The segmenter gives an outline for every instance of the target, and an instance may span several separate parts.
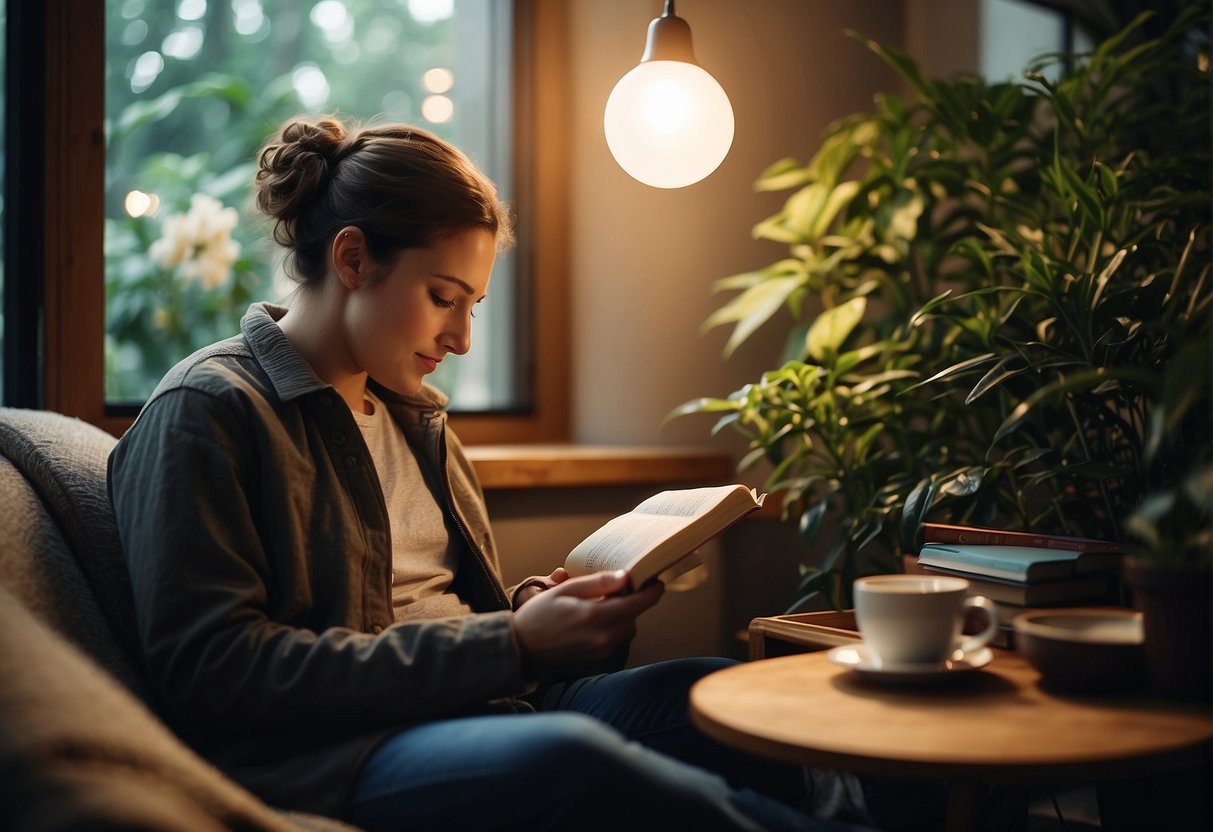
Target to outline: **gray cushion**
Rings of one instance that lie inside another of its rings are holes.
[[[81,420],[46,411],[0,408],[0,454],[24,475],[54,520],[116,639],[117,649],[94,657],[147,701],[147,686],[141,683],[142,674],[133,658],[138,654],[133,595],[106,484],[108,455],[116,441],[114,437]],[[79,634],[69,629],[64,630],[74,639]],[[90,651],[90,645],[76,641],[83,648]],[[15,524],[22,518],[7,518]]]
[[[180,830],[184,832],[237,829],[285,832],[299,827],[269,808],[188,749],[135,698],[75,647],[36,619],[6,589],[0,588],[0,699],[0,830],[110,829]]]
[[[106,461],[115,439],[90,425],[54,413],[0,408],[0,681],[0,830],[49,832],[57,830],[155,830],[159,832],[206,832],[226,830],[357,832],[339,821],[300,813],[273,811],[187,748],[151,713],[149,689],[131,658],[137,648],[130,586],[106,487]]]
[[[141,675],[137,673],[116,637],[59,530],[30,484],[6,459],[0,457],[0,584],[44,623],[64,635],[144,700],[148,701],[149,691]]]

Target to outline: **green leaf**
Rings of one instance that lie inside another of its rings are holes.
[[[727,414],[719,419],[713,426],[710,431],[710,435],[716,436],[726,428],[735,424],[740,420],[741,414],[737,412]]]
[[[828,506],[828,501],[823,499],[816,501],[803,512],[799,520],[798,529],[800,538],[806,547],[811,548],[818,537]]]
[[[862,42],[904,78],[909,84],[924,100],[931,101],[937,100],[937,89],[934,84],[924,79],[914,61],[902,52],[883,45],[871,39],[863,37],[853,30],[846,30],[846,34]]]
[[[765,448],[759,447],[748,452],[738,463],[736,467],[738,472],[744,472],[760,461],[766,459],[767,453]]]
[[[114,138],[118,138],[144,125],[158,121],[172,114],[180,103],[184,96],[181,88],[175,88],[150,101],[137,101],[127,106],[119,115],[114,132]]]
[[[803,185],[813,180],[810,170],[793,157],[786,157],[772,164],[761,173],[755,184],[755,190],[761,192],[784,190]]]
[[[1158,379],[1154,374],[1147,371],[1133,368],[1122,368],[1110,370],[1105,368],[1097,368],[1070,375],[1059,381],[1048,384],[1036,390],[1026,399],[1018,404],[1006,418],[995,433],[991,444],[996,445],[1005,437],[1021,427],[1025,419],[1032,410],[1043,402],[1075,392],[1093,388],[1110,380],[1134,382],[1150,390],[1156,390]]]
[[[1209,396],[1211,347],[1207,336],[1184,345],[1168,364],[1165,374],[1161,400],[1154,404],[1147,429],[1144,454],[1147,461],[1153,461],[1167,438],[1173,435],[1192,408]]]
[[[740,290],[748,289],[772,277],[778,277],[794,275],[802,277],[806,274],[802,261],[794,258],[787,258],[778,261],[759,270],[740,273],[716,280],[712,285],[711,292],[715,294],[723,291]]]
[[[847,338],[862,319],[866,309],[866,298],[859,297],[822,312],[813,323],[808,332],[806,342],[808,354],[817,361],[824,361],[838,351]]]
[[[860,189],[860,182],[852,180],[848,180],[837,185],[829,194],[817,215],[814,219],[808,231],[807,238],[810,242],[817,242],[827,234],[831,225],[838,214],[853,198]]]
[[[824,138],[821,147],[806,167],[809,177],[807,181],[816,181],[833,187],[858,153],[862,144],[870,143],[873,137],[872,125],[870,121],[865,120],[860,122],[846,121],[835,124],[831,129],[836,130]]]
[[[851,387],[852,394],[862,394],[866,393],[876,386],[885,384],[890,381],[918,378],[920,374],[911,370],[890,370],[870,376],[861,376]]]
[[[850,549],[852,553],[857,554],[861,552],[878,537],[883,529],[883,521],[872,517],[859,525],[847,536],[851,543]]]
[[[1047,93],[1047,98],[1052,104],[1056,115],[1070,133],[1081,135],[1083,122],[1076,114],[1073,104],[1067,95],[1055,86],[1044,76],[1036,72],[1027,73],[1030,80],[1040,85]]]
[[[866,459],[868,451],[874,441],[885,432],[887,426],[882,422],[877,422],[868,428],[854,443],[854,453],[856,462],[861,462]]]
[[[727,357],[782,306],[791,292],[795,290],[802,280],[798,277],[773,278],[750,288],[711,315],[702,328],[702,332],[722,324],[736,322],[736,326],[725,347],[723,354]]]
[[[726,399],[702,397],[687,401],[671,410],[664,418],[662,422],[663,426],[674,419],[697,413],[712,413],[736,410],[738,406],[736,402]]]
[[[802,322],[793,327],[788,333],[781,356],[782,362],[799,361],[805,357],[805,347],[807,332],[810,325],[806,322]]]
[[[781,212],[760,222],[753,227],[751,234],[754,239],[765,239],[770,241],[792,245],[802,242],[801,237],[786,225],[787,218],[786,211]]]
[[[211,73],[193,82],[169,90],[152,101],[138,101],[126,107],[119,115],[110,140],[117,140],[145,125],[159,121],[173,114],[183,99],[197,97],[222,99],[239,111],[247,109],[253,101],[254,95],[249,83],[244,79],[217,73]]]
[[[1104,267],[1093,284],[1092,292],[1087,305],[1092,309],[1097,308],[1100,300],[1109,281],[1124,260],[1127,253],[1127,249],[1119,249]]]
[[[919,544],[919,532],[922,524],[934,504],[939,485],[932,476],[920,481],[908,494],[903,505],[900,520],[899,536],[902,543],[903,550],[909,552],[917,552]]]
[[[1109,166],[1096,161],[1096,168],[1098,172],[1105,199],[1110,203],[1114,201],[1119,191],[1119,180],[1115,171]]]
[[[917,326],[929,313],[942,304],[952,295],[952,289],[947,289],[930,300],[912,315],[909,321],[909,326]]]
[[[939,486],[939,493],[951,497],[961,497],[970,496],[980,490],[984,477],[983,469],[975,467],[957,470],[943,479]]]
[[[839,354],[834,364],[833,371],[840,376],[850,372],[858,366],[872,358],[880,355],[890,348],[891,344],[887,341],[881,341]]]
[[[983,376],[967,395],[964,401],[966,405],[971,404],[991,389],[1007,380],[1025,371],[1027,367],[1019,355],[1010,355],[1003,358]],[[1014,364],[1019,364],[1019,366],[1010,366]]]
[[[994,353],[986,353],[965,360],[944,369],[914,386],[919,387],[937,381],[948,379],[956,375],[976,369],[993,360],[998,356]]]
[[[804,242],[815,242],[817,238],[812,235],[816,219],[826,204],[831,192],[830,187],[822,183],[813,183],[798,191],[789,198],[785,206],[787,229],[797,235],[798,239]]]
[[[1095,229],[1102,229],[1105,224],[1105,217],[1103,207],[1094,188],[1087,185],[1070,164],[1058,164],[1059,168],[1067,186],[1078,202],[1083,211],[1090,219]]]
[[[805,575],[796,588],[795,597],[797,601],[803,601],[816,594],[824,594],[833,598],[836,581],[836,577],[832,570],[814,570]]]

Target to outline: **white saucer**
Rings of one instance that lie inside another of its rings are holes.
[[[919,683],[939,680],[979,669],[992,661],[994,653],[986,646],[969,653],[955,652],[947,659],[939,663],[882,663],[866,644],[860,642],[853,645],[845,645],[832,648],[826,656],[832,662],[875,680],[902,683]]]

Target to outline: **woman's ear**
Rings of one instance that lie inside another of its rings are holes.
[[[331,252],[332,264],[339,280],[345,288],[353,290],[366,283],[372,275],[372,264],[367,251],[365,235],[357,226],[347,226],[339,231],[333,239]]]

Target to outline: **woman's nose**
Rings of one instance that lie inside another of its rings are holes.
[[[443,344],[450,352],[459,355],[465,354],[470,350],[471,332],[471,323],[470,316],[459,316],[458,323],[454,324],[444,333]]]

